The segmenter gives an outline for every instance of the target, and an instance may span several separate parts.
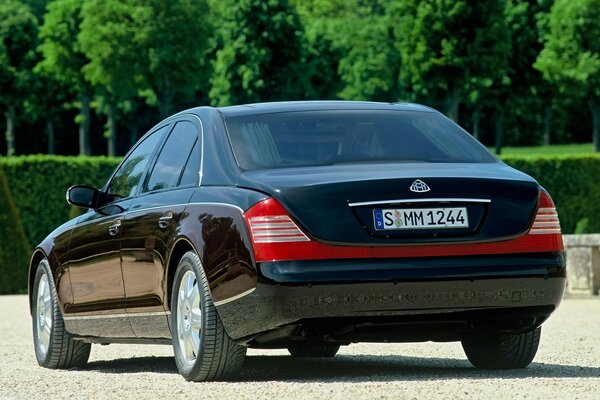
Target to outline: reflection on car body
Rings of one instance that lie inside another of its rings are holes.
[[[85,365],[92,343],[172,343],[178,369],[186,379],[199,381],[236,377],[248,348],[286,348],[296,357],[333,357],[341,346],[356,342],[461,341],[469,360],[479,368],[522,368],[529,364],[537,351],[541,325],[558,306],[565,286],[565,267],[558,215],[550,196],[534,179],[502,163],[461,128],[436,111],[420,105],[349,102],[282,102],[218,108],[202,107],[181,112],[159,123],[134,146],[101,190],[81,185],[68,189],[68,201],[89,211],[59,227],[36,248],[31,261],[29,284],[36,356],[39,364],[53,369]]]

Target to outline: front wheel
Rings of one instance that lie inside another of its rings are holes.
[[[235,343],[227,334],[224,329],[211,298],[208,282],[203,271],[199,257],[195,253],[190,251],[183,256],[179,263],[175,274],[171,299],[171,324],[175,361],[180,374],[188,381],[200,381],[223,380],[235,377],[241,368],[246,354],[246,348]]]
[[[33,333],[35,353],[38,364],[44,367],[54,369],[66,369],[84,366],[89,359],[91,344],[74,340],[66,330],[58,302],[58,297],[47,259],[43,259],[39,264],[36,272],[32,296],[32,305]]]
[[[482,369],[514,369],[525,368],[531,363],[537,352],[541,334],[541,326],[532,331],[519,334],[493,334],[485,336],[476,336],[468,338],[462,340],[462,346],[470,362],[476,367]]]

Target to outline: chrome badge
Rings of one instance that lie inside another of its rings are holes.
[[[410,189],[413,192],[426,192],[430,191],[430,187],[425,183],[418,179],[411,184]]]

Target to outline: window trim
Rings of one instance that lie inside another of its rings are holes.
[[[129,150],[115,169],[101,190],[102,193],[107,193],[109,187],[116,174],[134,151],[150,136],[165,127],[169,133],[173,127],[173,121],[169,121],[160,125],[144,134],[133,147]],[[161,147],[168,135],[168,132],[160,141],[149,157],[148,164],[153,163],[157,153],[157,148]],[[106,205],[114,204],[114,203],[134,198],[139,194],[139,185],[138,187],[133,195],[126,197],[119,198],[105,204]],[[139,181],[145,181],[148,171],[147,165],[142,175],[142,179]]]
[[[164,192],[180,188],[183,186],[178,186],[153,190],[145,190],[147,186],[149,178],[156,165],[158,158],[164,147],[168,139],[179,122],[189,122],[195,126],[197,133],[196,140],[192,146],[192,151],[198,139],[200,142],[200,165],[198,181],[198,185],[185,185],[185,187],[200,187],[202,182],[202,176],[204,156],[204,131],[202,122],[200,118],[193,114],[186,114],[177,119],[171,121],[172,125],[164,139],[157,147],[158,149],[153,156],[145,172],[143,179],[143,183],[135,195],[134,197],[152,193]],[[184,170],[189,160],[190,153],[188,155],[188,159],[184,165]],[[180,174],[178,181],[179,184],[182,175]],[[197,124],[193,119],[194,117],[198,122]]]

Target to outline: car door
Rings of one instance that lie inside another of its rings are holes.
[[[76,319],[78,332],[72,332],[91,336],[126,337],[133,337],[132,327],[126,314],[126,300],[121,265],[121,234],[124,217],[143,181],[149,163],[167,129],[163,127],[153,132],[140,141],[119,166],[110,181],[104,189],[108,203],[95,210],[90,210],[79,218],[72,232],[69,248],[69,271],[73,295],[73,304],[69,310]]]
[[[135,198],[124,219],[121,251],[123,276],[127,301],[127,312],[130,317],[134,332],[138,336],[148,338],[170,338],[170,332],[166,312],[166,266],[169,250],[172,246],[178,221],[199,182],[201,138],[201,126],[197,119],[185,118],[177,121],[163,145],[142,187],[140,195]]]

